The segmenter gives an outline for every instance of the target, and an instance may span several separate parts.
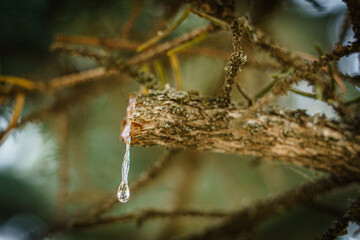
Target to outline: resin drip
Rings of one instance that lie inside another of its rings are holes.
[[[121,138],[125,141],[126,145],[126,151],[123,159],[122,168],[122,177],[120,185],[117,192],[117,197],[120,202],[124,203],[128,201],[130,197],[130,192],[128,184],[128,176],[130,165],[130,145],[131,141],[130,132],[133,114],[133,111],[135,107],[135,98],[130,98],[129,100],[129,104],[127,108],[127,112],[126,123],[122,132],[121,133]]]

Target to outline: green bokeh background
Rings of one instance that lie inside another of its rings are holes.
[[[46,81],[51,78],[85,70],[97,65],[92,61],[49,52],[49,47],[56,33],[105,37],[117,37],[123,23],[129,14],[131,1],[87,1],[83,0],[75,1],[26,0],[22,1],[0,0],[0,58],[1,74],[19,76],[39,81]],[[127,81],[123,83],[116,85],[109,91],[96,95],[84,104],[69,110],[70,127],[69,152],[71,175],[69,214],[88,207],[110,193],[115,193],[121,177],[121,161],[126,147],[119,139],[121,121],[125,116],[128,94],[138,90],[139,86],[135,81]],[[0,238],[4,237],[4,230],[10,220],[20,216],[32,216],[40,230],[31,230],[31,224],[17,222],[18,232],[22,232],[24,239],[37,239],[37,233],[47,229],[51,222],[57,186],[57,168],[58,152],[56,132],[57,118],[52,116],[43,123],[30,124],[22,129],[14,131],[8,140],[14,144],[4,144],[1,148],[10,147],[10,152],[16,152],[15,156],[0,160],[9,163],[0,165]],[[199,209],[213,209],[228,210],[239,209],[257,199],[279,193],[323,174],[264,161],[257,162],[249,156],[244,157],[225,154],[203,153],[193,166],[195,177],[188,187],[189,191],[184,206]],[[285,47],[315,55],[314,41],[329,52],[336,40],[334,23],[342,13],[337,11],[319,16],[307,14],[291,1],[278,1],[269,13],[256,3],[254,12],[263,13],[253,20]],[[258,239],[313,239],[329,227],[335,217],[308,207],[298,207],[261,225],[257,234]],[[189,172],[183,164],[189,156],[185,153],[178,157],[169,170],[143,190],[133,195],[128,203],[116,205],[111,214],[121,214],[148,207],[171,209],[182,194],[177,188],[188,176]],[[185,90],[195,89],[204,95],[212,95],[223,76],[224,61],[201,56],[180,57]],[[145,223],[140,229],[133,223],[114,225],[87,230],[67,232],[53,239],[156,239],[163,234],[169,220],[154,220]],[[130,182],[163,156],[165,149],[161,147],[144,148],[133,145],[131,152]],[[162,4],[148,0],[130,36],[137,41],[144,41],[163,12]],[[341,211],[346,209],[358,188],[353,187],[319,200]],[[193,219],[181,219],[176,226],[177,237],[199,231],[213,223],[217,220]],[[24,115],[50,104],[53,98],[49,96],[41,97],[33,96],[27,99]],[[168,39],[200,26],[206,25],[206,21],[191,15]],[[230,51],[231,41],[229,35],[224,33],[211,36],[205,41]],[[258,75],[263,82],[249,81],[245,87],[252,94],[268,81],[271,72],[264,72]],[[12,104],[0,107],[3,120],[9,116]],[[279,100],[279,104],[287,102],[286,106],[291,107],[295,97],[289,93],[285,100]],[[173,85],[173,75],[164,59],[168,81]],[[246,11],[248,2],[238,4],[238,10],[242,13]],[[348,99],[356,93],[356,89],[349,86]],[[234,92],[234,99],[241,101],[240,96]],[[244,70],[244,76],[255,73]],[[27,160],[36,159],[27,165]]]

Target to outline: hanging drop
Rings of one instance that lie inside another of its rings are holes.
[[[118,189],[117,196],[118,200],[123,203],[127,202],[129,200],[130,196],[130,191],[128,185],[128,176],[130,165],[130,145],[131,139],[129,136],[126,141],[126,151],[123,159],[122,168],[122,177],[120,185]]]
[[[128,176],[130,165],[130,146],[131,142],[130,131],[132,120],[133,115],[133,111],[135,107],[135,98],[130,98],[129,101],[129,105],[127,108],[127,112],[126,123],[123,130],[121,134],[121,136],[124,140],[126,144],[126,152],[125,152],[122,164],[122,171],[121,180],[117,193],[117,198],[120,202],[125,203],[129,200],[130,196],[130,190],[128,184]]]

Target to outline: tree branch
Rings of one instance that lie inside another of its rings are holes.
[[[131,135],[132,143],[143,146],[160,145],[172,148],[183,148],[203,151],[208,150],[216,152],[241,154],[242,155],[252,155],[282,162],[289,163],[337,175],[360,175],[360,162],[358,161],[360,149],[360,135],[353,129],[346,129],[343,125],[327,120],[323,117],[310,117],[302,110],[293,111],[281,110],[257,111],[254,115],[247,117],[242,117],[247,111],[243,109],[231,108],[220,108],[217,100],[198,97],[196,93],[191,92],[175,91],[171,89],[167,89],[160,91],[150,91],[148,95],[139,95],[136,99],[136,105],[133,115],[133,122],[131,126]]]

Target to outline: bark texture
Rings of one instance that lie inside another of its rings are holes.
[[[329,121],[323,116],[310,117],[302,110],[295,111],[272,109],[258,111],[250,117],[245,114],[246,110],[233,107],[221,108],[224,104],[217,100],[199,97],[197,93],[193,92],[176,91],[170,88],[163,90],[150,90],[147,95],[140,95],[136,97],[136,104],[133,115],[133,121],[131,127],[131,133],[132,144],[143,146],[161,145],[171,148],[183,148],[204,151],[210,151],[246,155],[250,155],[297,165],[312,169],[323,171],[337,176],[360,176],[360,163],[359,159],[360,143],[360,134],[340,123]]]

